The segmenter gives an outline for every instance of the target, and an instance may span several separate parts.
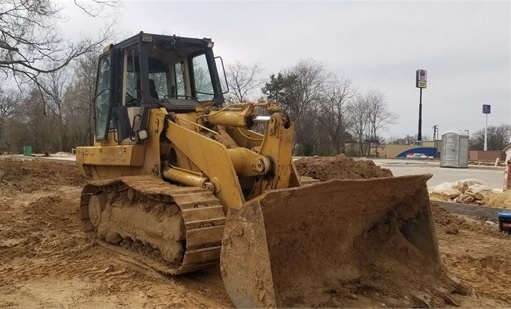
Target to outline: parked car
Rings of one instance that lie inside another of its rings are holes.
[[[425,159],[432,158],[434,157],[430,156],[429,156],[423,153],[410,153],[406,155],[406,158]]]

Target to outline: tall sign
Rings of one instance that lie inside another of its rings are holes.
[[[420,89],[419,113],[419,117],[418,130],[417,140],[419,144],[422,144],[422,90],[427,87],[427,71],[423,69],[420,69],[416,71],[416,87]]]
[[[423,69],[420,69],[416,71],[416,87],[419,88],[427,88],[427,71]]]
[[[484,140],[484,151],[487,151],[487,132],[488,116],[491,112],[491,105],[487,104],[483,104],[482,106],[482,110],[483,114],[485,114],[485,121]]]

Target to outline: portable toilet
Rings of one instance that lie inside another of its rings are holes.
[[[446,131],[442,136],[442,148],[440,160],[440,167],[464,168],[468,168],[469,148],[469,136],[467,133],[460,131]]]

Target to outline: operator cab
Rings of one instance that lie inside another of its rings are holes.
[[[107,46],[99,60],[95,102],[96,122],[96,141],[106,140],[109,132],[114,131],[118,144],[133,143],[143,140],[150,109],[156,107],[165,107],[168,111],[181,112],[187,112],[194,111],[196,106],[206,103],[221,105],[224,101],[223,95],[212,49],[214,43],[209,39],[196,39],[173,36],[155,35],[141,32],[135,36],[117,44]]]

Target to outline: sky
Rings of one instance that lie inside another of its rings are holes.
[[[381,134],[387,138],[418,134],[419,89],[415,87],[415,71],[424,68],[428,73],[428,84],[422,95],[422,135],[432,139],[434,125],[438,125],[440,136],[447,131],[458,130],[472,133],[485,128],[486,116],[482,112],[482,104],[491,104],[491,114],[487,115],[488,127],[511,123],[511,1],[125,1],[109,15],[116,20],[116,29],[119,40],[144,32],[213,39],[215,55],[222,57],[225,63],[240,62],[247,65],[258,64],[262,69],[262,78],[294,66],[298,61],[311,59],[324,65],[325,69],[341,78],[348,78],[361,93],[374,89],[384,94],[388,109],[398,115],[398,120]],[[68,17],[61,28],[64,34],[71,37],[93,33],[105,27],[107,19],[91,19],[70,2],[66,1],[62,13]]]

